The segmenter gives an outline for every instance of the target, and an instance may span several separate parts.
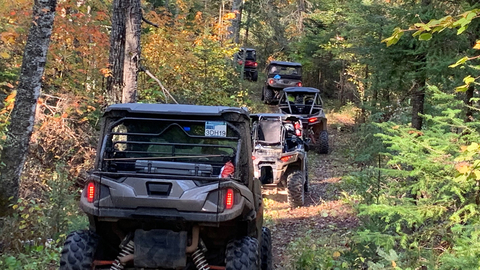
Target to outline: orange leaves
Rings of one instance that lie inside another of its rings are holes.
[[[10,32],[4,32],[0,34],[0,40],[7,44],[14,44],[19,35],[18,33]]]
[[[475,45],[474,45],[473,49],[480,50],[480,40],[477,40]]]
[[[412,130],[408,131],[408,134],[412,135],[413,134],[419,136],[423,136],[424,134],[423,132],[416,130]]]
[[[112,70],[109,68],[103,68],[101,69],[100,70],[101,74],[105,77],[112,77]]]
[[[226,13],[223,17],[223,19],[228,20],[232,20],[236,18],[236,13],[232,12],[228,12],[230,13]]]
[[[455,165],[455,168],[459,173],[464,174],[468,172],[469,172],[471,167],[469,163],[465,162],[460,162]]]

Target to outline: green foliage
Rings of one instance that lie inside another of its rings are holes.
[[[69,231],[87,227],[87,222],[86,217],[80,213],[76,203],[78,199],[78,191],[73,185],[74,183],[66,178],[66,173],[63,166],[57,165],[57,171],[50,175],[51,178],[44,183],[44,187],[50,191],[45,194],[46,198],[18,199],[17,203],[10,205],[14,211],[13,215],[5,218],[0,233],[0,242],[5,244],[5,250],[13,250],[30,252],[29,245],[40,247],[50,239],[61,242]],[[25,243],[30,243],[26,247]]]
[[[35,245],[26,244],[24,247],[25,251],[21,253],[5,253],[0,256],[0,268],[7,270],[45,270],[57,268],[59,263],[59,254],[61,250],[59,243],[53,242],[43,244]]]
[[[354,238],[355,242],[353,252],[358,252],[359,256],[377,265],[383,255],[377,250],[402,250],[399,265],[415,268],[420,266],[437,267],[442,266],[441,259],[447,265],[453,265],[452,261],[464,259],[465,266],[471,265],[475,250],[470,253],[464,252],[470,243],[467,237],[476,238],[476,225],[480,216],[477,210],[480,202],[478,184],[479,178],[477,158],[480,152],[478,144],[471,143],[479,140],[479,123],[464,122],[460,108],[461,101],[457,101],[454,95],[445,94],[432,87],[428,93],[435,102],[431,109],[436,115],[425,115],[426,127],[420,131],[411,128],[407,125],[386,122],[377,125],[382,131],[376,135],[387,147],[383,155],[388,158],[386,164],[382,165],[380,182],[377,200],[373,200],[367,188],[360,189],[359,193],[364,197],[363,203],[358,206],[359,215],[364,220],[363,227]],[[360,177],[353,175],[351,177],[371,187],[374,181],[365,173]]]
[[[334,250],[324,244],[330,240],[322,238],[312,237],[312,232],[308,232],[305,236],[289,244],[288,248],[288,252],[292,257],[292,263],[289,269],[319,270],[324,269],[350,269],[351,264],[347,260],[342,254],[343,250],[340,246],[338,250]]]

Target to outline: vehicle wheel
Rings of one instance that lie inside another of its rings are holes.
[[[244,237],[242,238],[231,241],[227,244],[226,253],[226,270],[255,270],[259,269],[259,264],[258,243],[257,239],[250,237]]]
[[[320,132],[319,137],[319,154],[328,154],[329,149],[328,142],[328,132],[325,130],[324,130]]]
[[[270,104],[273,100],[274,94],[273,90],[268,88],[264,88],[264,103],[266,104]]]
[[[252,81],[256,82],[258,79],[258,71],[254,71],[256,72],[253,72],[252,77]]]
[[[273,268],[273,264],[271,238],[271,234],[270,230],[266,227],[262,227],[262,241],[260,255],[261,253],[261,270],[272,270]]]
[[[309,187],[308,170],[308,163],[309,162],[305,161],[305,179],[304,188],[304,192],[307,193],[309,192]],[[307,158],[306,159],[307,161]]]
[[[97,234],[91,231],[87,230],[81,231],[75,231],[69,234],[66,239],[64,245],[62,252],[61,251],[60,265],[59,270],[91,270],[94,258],[94,256],[98,243],[99,238]]]
[[[291,208],[294,208],[299,207],[304,205],[304,173],[303,175],[301,171],[295,171],[288,175],[287,180],[287,199]]]

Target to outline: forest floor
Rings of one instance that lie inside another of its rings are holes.
[[[279,189],[264,190],[263,194],[265,205],[265,225],[271,229],[273,246],[274,269],[292,269],[296,252],[293,243],[304,245],[311,243],[327,250],[335,257],[339,250],[345,250],[350,233],[359,223],[351,206],[342,199],[340,183],[344,176],[357,169],[352,160],[355,141],[352,129],[354,122],[353,118],[342,114],[331,113],[327,115],[329,123],[329,143],[330,153],[326,155],[320,155],[312,151],[308,151],[309,177],[310,184],[304,207],[294,209],[290,209],[287,202],[287,195],[285,190]]]

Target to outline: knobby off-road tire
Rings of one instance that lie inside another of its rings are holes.
[[[305,156],[305,179],[304,188],[304,192],[307,193],[309,192],[309,186],[308,169],[308,160]]]
[[[227,245],[226,252],[226,270],[259,270],[259,258],[258,243],[257,239],[250,237],[243,237],[243,238],[230,241]]]
[[[59,270],[91,270],[94,258],[94,256],[98,243],[99,236],[92,231],[86,230],[81,231],[75,231],[69,234],[66,239],[64,245],[62,252],[61,251],[60,265]]]
[[[256,72],[253,72],[252,77],[252,81],[256,82],[258,79],[258,71],[254,71]]]
[[[271,243],[271,234],[270,230],[266,227],[262,227],[262,239],[260,255],[261,259],[261,270],[273,270],[272,246]]]
[[[325,130],[324,130],[320,132],[319,137],[319,154],[328,154],[329,149],[328,140],[328,132]]]
[[[264,89],[264,103],[267,104],[271,104],[273,100],[274,95],[274,91],[273,90],[266,87]]]
[[[290,173],[287,178],[287,199],[290,206],[292,208],[300,207],[304,205],[304,186],[305,178],[304,174],[300,171],[295,171],[291,173]]]

